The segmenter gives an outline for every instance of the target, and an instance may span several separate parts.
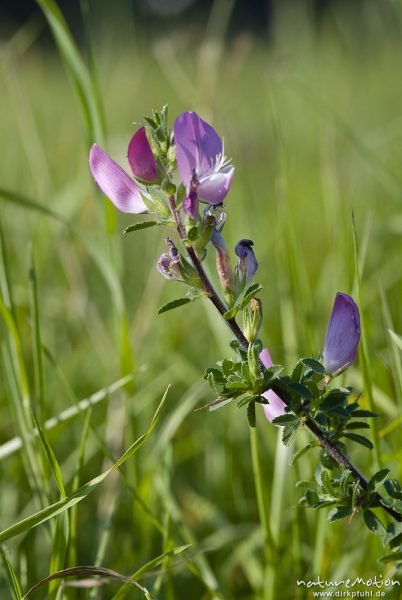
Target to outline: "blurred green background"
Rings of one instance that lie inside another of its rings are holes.
[[[99,400],[88,419],[86,410],[49,429],[46,435],[60,466],[67,494],[106,469],[148,426],[168,383],[172,385],[157,428],[141,450],[70,514],[70,540],[63,566],[100,564],[127,576],[156,556],[179,544],[192,544],[181,556],[169,557],[141,582],[159,598],[197,599],[202,598],[312,598],[296,579],[372,577],[392,574],[392,567],[379,563],[381,543],[364,529],[360,518],[329,526],[326,516],[297,508],[296,479],[312,477],[317,455],[312,453],[291,468],[276,429],[259,416],[258,426],[272,531],[278,550],[277,561],[266,569],[252,472],[247,418],[233,406],[211,413],[194,410],[213,399],[201,373],[228,354],[229,332],[206,301],[157,317],[157,307],[182,293],[158,274],[154,264],[164,248],[164,232],[157,228],[121,237],[122,230],[136,218],[114,213],[91,179],[87,163],[89,145],[95,141],[104,146],[116,161],[125,166],[127,143],[141,118],[167,102],[172,121],[180,111],[195,110],[218,130],[237,169],[227,204],[226,240],[232,248],[240,238],[253,238],[260,266],[257,280],[263,284],[264,337],[275,362],[290,365],[298,356],[321,352],[328,318],[336,291],[356,294],[352,218],[355,214],[362,279],[362,306],[369,351],[369,380],[364,383],[359,363],[343,379],[363,392],[361,403],[367,407],[367,392],[372,391],[377,412],[383,465],[401,476],[401,424],[402,387],[401,340],[390,332],[402,333],[402,174],[402,36],[402,3],[398,1],[242,3],[226,0],[209,3],[158,3],[98,2],[63,3],[83,64],[69,61],[68,44],[57,48],[41,9],[22,2],[1,4],[0,89],[1,156],[0,169],[0,205],[2,244],[0,279],[2,298],[15,327],[1,319],[2,364],[0,394],[0,524],[1,530],[60,498],[40,444],[32,444],[42,474],[36,482],[43,492],[31,488],[24,450],[12,451],[9,440],[24,433],[32,406],[42,423],[130,373],[133,378]],[[24,591],[51,572],[58,538],[53,521],[8,540],[4,548]],[[97,589],[41,589],[31,598],[112,598],[118,589],[112,584]],[[77,67],[91,83],[93,118],[85,114],[85,102],[77,91]],[[374,471],[371,454],[362,447],[351,448],[352,459],[368,475]],[[0,574],[0,598],[12,598],[5,569]],[[129,588],[128,598],[145,597],[142,591]],[[162,16],[160,6],[175,8]],[[399,598],[396,588],[387,598]]]

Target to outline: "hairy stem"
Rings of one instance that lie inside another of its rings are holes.
[[[190,259],[202,282],[205,291],[214,305],[222,316],[227,310],[227,308],[218,295],[208,277],[195,251],[188,243],[185,229],[182,222],[176,206],[174,197],[172,195],[169,199],[169,206],[176,225],[177,231],[180,238],[183,242]],[[368,481],[339,449],[329,440],[326,437],[317,424],[310,418],[306,415],[305,425],[325,450],[337,463],[350,471],[355,479],[359,481],[361,487],[366,491],[368,490]],[[249,343],[234,318],[225,320],[234,335],[241,345],[247,350]],[[391,508],[386,506],[382,505],[383,510],[385,511],[397,521],[402,522],[402,516]],[[272,390],[276,392],[281,398],[286,405],[289,400],[285,397],[282,389],[273,385]],[[377,493],[377,500],[381,501],[381,496]]]

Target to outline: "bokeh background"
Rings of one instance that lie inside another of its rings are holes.
[[[87,163],[89,144],[99,142],[121,165],[126,165],[127,142],[143,116],[167,103],[172,120],[183,110],[195,110],[224,136],[226,151],[237,168],[227,205],[226,239],[232,248],[240,238],[253,238],[260,266],[257,280],[262,283],[265,321],[262,336],[276,362],[291,366],[298,356],[320,353],[335,292],[356,293],[352,211],[355,217],[362,280],[361,303],[369,352],[369,375],[364,382],[360,360],[343,378],[362,392],[361,403],[367,407],[371,393],[377,410],[382,463],[397,477],[401,472],[402,342],[402,212],[402,3],[398,0],[323,1],[166,0],[58,2],[72,36],[60,49],[42,9],[47,6],[53,27],[61,22],[52,2],[0,2],[0,143],[1,291],[4,308],[0,328],[2,346],[0,392],[0,526],[1,530],[60,498],[50,468],[36,439],[32,445],[42,475],[32,482],[25,449],[10,441],[32,428],[31,407],[43,423],[99,391],[91,411],[75,409],[47,429],[47,438],[58,460],[67,494],[100,473],[146,430],[168,383],[171,387],[157,427],[142,449],[70,512],[70,538],[65,560],[57,561],[55,520],[9,539],[4,548],[24,591],[54,570],[51,566],[102,565],[127,576],[173,546],[192,544],[181,556],[168,558],[141,581],[160,599],[312,598],[296,579],[372,577],[393,574],[392,566],[377,562],[383,551],[379,540],[365,530],[359,517],[330,526],[325,516],[299,508],[295,481],[313,476],[318,454],[305,455],[293,468],[274,428],[259,415],[258,424],[267,502],[278,553],[276,562],[266,567],[255,493],[246,415],[232,406],[213,413],[194,410],[213,399],[201,373],[228,354],[228,331],[205,301],[156,317],[157,306],[180,295],[180,290],[157,274],[155,263],[164,246],[164,232],[157,228],[122,236],[120,232],[136,218],[116,213],[91,180]],[[96,589],[41,589],[31,598],[112,598],[118,589],[114,583]],[[373,472],[373,458],[365,448],[350,448],[354,461],[368,475]],[[76,72],[88,82],[94,102],[88,116]],[[3,557],[0,598],[12,598]],[[129,589],[128,598],[144,597],[143,591]],[[79,51],[71,60],[69,42]],[[396,587],[387,597],[400,598]]]

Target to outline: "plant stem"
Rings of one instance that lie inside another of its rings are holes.
[[[182,241],[191,261],[201,280],[205,291],[214,305],[222,316],[227,310],[227,308],[218,295],[208,277],[195,251],[188,243],[185,229],[182,222],[176,206],[174,197],[170,195],[169,200],[170,209],[174,219],[179,236]],[[350,470],[355,479],[359,481],[361,487],[366,491],[368,490],[368,481],[349,460],[325,435],[317,424],[310,417],[306,416],[305,425],[326,451],[338,464]],[[247,350],[249,343],[234,318],[225,321],[241,345]],[[383,505],[380,507],[397,521],[402,522],[402,516],[391,508]],[[278,386],[272,385],[272,390],[279,395],[285,404],[288,404],[288,400],[285,395],[283,389]],[[381,502],[381,496],[377,493],[376,499]]]
[[[259,516],[260,521],[264,537],[264,548],[266,563],[264,582],[264,598],[269,598],[274,597],[275,585],[275,570],[273,567],[275,563],[276,553],[276,548],[270,527],[269,516],[267,506],[265,490],[263,484],[260,451],[258,436],[258,432],[256,427],[250,427],[250,437],[252,464]]]

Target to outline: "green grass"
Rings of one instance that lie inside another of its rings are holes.
[[[63,58],[39,37],[44,25],[38,20],[30,21],[0,48],[0,106],[2,157],[0,168],[0,322],[1,356],[0,410],[0,537],[1,543],[0,598],[18,598],[53,571],[85,565],[118,573],[99,595],[87,588],[61,587],[57,579],[33,592],[31,598],[79,599],[145,597],[145,590],[124,583],[129,576],[159,599],[240,598],[311,598],[295,581],[300,579],[386,576],[393,572],[377,561],[382,552],[378,539],[364,529],[359,519],[329,525],[324,516],[297,508],[296,480],[313,475],[315,450],[289,468],[289,453],[277,442],[278,432],[258,414],[258,434],[263,490],[258,507],[246,415],[232,406],[212,413],[194,410],[213,399],[202,377],[203,370],[225,356],[229,332],[204,300],[156,317],[157,308],[181,293],[157,274],[155,263],[164,246],[160,227],[120,236],[135,218],[115,214],[92,182],[87,165],[88,143],[105,139],[109,153],[123,164],[134,121],[168,102],[172,120],[178,112],[193,108],[216,126],[236,167],[225,232],[231,248],[241,237],[255,240],[265,317],[263,335],[275,361],[290,365],[297,356],[321,351],[335,291],[355,293],[364,314],[364,357],[342,377],[363,393],[362,404],[380,413],[375,431],[379,462],[401,478],[401,408],[402,259],[402,135],[400,59],[402,14],[396,7],[393,28],[372,7],[362,14],[365,32],[341,13],[316,36],[308,18],[277,15],[274,37],[268,46],[246,34],[221,42],[231,7],[217,1],[204,38],[201,27],[145,36],[129,23],[124,2],[112,15],[90,12],[86,21],[86,48],[78,49],[49,0],[38,3],[50,11]],[[374,458],[366,449],[352,448],[352,459],[368,476],[374,472]],[[273,545],[267,549],[260,522],[262,496]],[[360,282],[355,269],[352,211],[355,215]],[[168,385],[172,385],[156,422],[151,420]]]

